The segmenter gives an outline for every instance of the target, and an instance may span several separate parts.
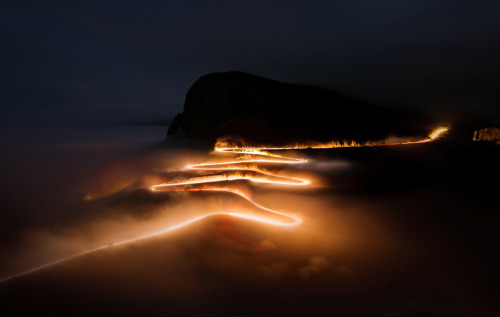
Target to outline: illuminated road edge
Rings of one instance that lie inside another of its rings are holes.
[[[295,186],[305,186],[311,184],[308,180],[277,175],[260,169],[256,166],[248,167],[237,167],[245,163],[275,164],[305,164],[308,160],[287,157],[266,152],[268,151],[335,148],[344,147],[353,147],[399,145],[413,144],[430,142],[436,140],[449,130],[448,128],[437,128],[427,138],[415,141],[407,141],[396,143],[378,143],[368,142],[364,144],[353,142],[340,142],[334,141],[327,143],[306,144],[281,147],[264,146],[260,147],[238,147],[228,144],[224,145],[218,141],[213,151],[217,152],[243,155],[244,158],[229,161],[210,163],[203,163],[185,166],[185,169],[194,171],[199,170],[218,171],[225,172],[224,174],[198,177],[194,177],[182,182],[165,183],[153,185],[147,188],[152,192],[175,191],[190,191],[223,192],[236,195],[246,200],[258,209],[288,220],[289,221],[281,221],[271,218],[252,215],[239,210],[221,210],[207,213],[153,233],[122,241],[105,245],[91,249],[35,267],[31,269],[0,279],[0,283],[22,276],[42,270],[84,255],[165,234],[184,227],[211,216],[226,215],[234,217],[282,227],[292,227],[302,224],[302,219],[290,213],[279,211],[264,207],[253,200],[247,195],[236,189],[215,186],[217,183],[240,180],[278,185]],[[214,186],[209,188],[196,188],[192,185],[207,184]],[[261,158],[266,156],[268,159]],[[179,189],[182,185],[183,189]]]

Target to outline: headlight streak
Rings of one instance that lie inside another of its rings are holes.
[[[423,139],[414,141],[408,140],[400,142],[393,142],[389,143],[381,141],[377,142],[373,141],[368,141],[364,143],[360,143],[353,140],[351,141],[333,141],[324,143],[316,142],[308,142],[291,144],[280,147],[270,146],[266,145],[262,146],[250,146],[246,145],[240,146],[234,140],[232,141],[227,138],[221,138],[217,140],[215,147],[215,151],[219,152],[250,153],[264,155],[265,151],[292,150],[311,149],[325,149],[336,148],[359,147],[378,146],[401,145],[405,145],[423,143],[433,141],[443,136],[450,129],[447,127],[439,127],[431,132],[428,137]]]
[[[18,277],[33,273],[82,256],[102,250],[135,242],[162,235],[184,227],[211,216],[224,215],[282,227],[293,227],[302,224],[302,219],[290,213],[274,210],[261,205],[239,190],[225,187],[193,188],[192,185],[222,183],[228,181],[245,180],[257,183],[266,183],[276,185],[303,186],[311,184],[309,180],[278,175],[252,167],[231,167],[231,165],[240,165],[245,163],[284,164],[307,164],[307,159],[287,157],[267,152],[268,151],[333,148],[346,147],[380,146],[413,144],[430,142],[437,139],[449,130],[448,128],[438,128],[431,133],[428,138],[415,141],[408,141],[393,143],[372,143],[360,144],[353,141],[340,143],[336,141],[324,144],[287,146],[283,147],[248,147],[222,146],[219,142],[214,149],[214,153],[244,154],[244,155],[269,157],[272,159],[239,159],[232,161],[203,163],[188,165],[183,170],[190,171],[238,171],[234,174],[203,176],[205,177],[194,177],[185,181],[152,185],[147,188],[152,192],[165,192],[177,191],[222,192],[236,195],[244,199],[258,209],[289,220],[281,221],[266,217],[252,215],[239,210],[220,210],[206,213],[202,215],[152,233],[130,239],[108,244],[94,248],[57,260],[41,265],[23,272],[0,279],[0,284]],[[251,176],[251,173],[260,174],[260,177]]]

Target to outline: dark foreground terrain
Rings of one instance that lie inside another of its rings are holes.
[[[291,191],[259,188],[249,185],[258,201],[270,206],[300,212],[305,222],[292,230],[223,217],[210,218],[184,229],[147,240],[98,252],[0,284],[0,315],[105,316],[171,316],[194,315],[234,316],[497,316],[500,312],[496,295],[498,284],[499,200],[498,191],[500,147],[490,143],[462,142],[446,139],[433,143],[400,146],[301,151],[299,155],[311,158],[312,162],[297,172],[311,173],[321,180],[321,185],[306,191]],[[70,243],[78,230],[96,229],[90,224],[110,221],[128,215],[128,220],[114,225],[127,237],[127,231],[135,235],[132,225],[160,221],[163,213],[181,212],[215,198],[195,193],[165,196],[163,200],[140,189],[98,201],[77,203],[87,206],[90,215],[66,223],[73,231],[51,228],[52,235]],[[158,160],[175,155],[172,151],[158,150],[155,154]],[[31,197],[28,189],[24,197]]]

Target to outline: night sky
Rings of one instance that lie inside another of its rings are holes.
[[[476,110],[488,114],[498,114],[500,58],[500,1],[421,0],[417,1],[366,1],[357,1],[164,1],[4,1],[0,9],[0,29],[2,41],[0,48],[0,124],[77,125],[139,121],[167,121],[182,110],[185,94],[194,81],[210,72],[238,70],[282,81],[328,87],[367,101],[394,106]]]

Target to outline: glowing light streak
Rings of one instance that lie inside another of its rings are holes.
[[[293,220],[293,222],[289,223],[274,221],[269,222],[263,221],[259,222],[264,222],[281,226],[296,226],[302,223],[302,219],[293,215],[268,208],[261,205],[242,192],[236,189],[224,188],[202,188],[198,189],[196,188],[191,188],[186,191],[203,191],[222,192],[234,194],[239,196],[246,200],[259,209]],[[232,215],[236,215],[233,212]],[[257,219],[251,218],[255,220]]]
[[[250,163],[304,164],[308,160],[286,157],[264,151],[335,148],[344,147],[379,146],[423,143],[434,141],[449,130],[443,127],[435,130],[426,139],[391,143],[382,143],[376,144],[372,142],[361,144],[353,141],[349,142],[340,142],[334,141],[322,144],[308,144],[280,147],[263,146],[259,147],[233,147],[219,140],[213,151],[227,153],[264,156],[273,158],[268,160],[260,159],[242,159],[234,161],[195,164],[186,166],[185,170],[206,170],[221,171],[234,170],[250,172],[263,175],[271,178],[253,176],[249,174],[240,173],[225,175],[215,175],[195,178],[182,182],[168,183],[153,185],[147,188],[153,192],[166,191],[180,191],[175,187],[215,183],[227,181],[244,180],[260,183],[267,183],[281,185],[307,185],[312,182],[303,179],[281,176],[254,168],[229,167],[232,165]],[[30,274],[82,256],[102,250],[131,243],[165,234],[184,227],[211,216],[225,215],[271,225],[286,227],[298,226],[302,221],[299,217],[262,206],[240,191],[233,189],[212,187],[210,188],[187,188],[179,190],[186,191],[200,191],[223,192],[234,194],[246,200],[258,209],[288,219],[288,222],[281,221],[266,217],[252,215],[241,211],[230,210],[226,211],[222,210],[206,213],[175,225],[170,226],[153,233],[122,241],[105,245],[84,251],[80,253],[51,262],[39,266],[11,276],[0,279],[0,284],[14,278]],[[277,178],[282,180],[274,180]]]
[[[222,188],[212,187],[214,188],[197,189],[193,188],[181,189],[184,191],[200,191],[223,192],[234,194],[246,200],[258,209],[287,219],[289,221],[280,221],[268,217],[252,215],[242,211],[233,210],[227,211],[222,210],[206,213],[188,220],[153,233],[130,239],[97,247],[71,256],[47,263],[20,273],[1,279],[0,283],[22,276],[36,272],[85,255],[117,246],[123,245],[158,236],[180,229],[196,222],[212,216],[225,215],[266,224],[283,227],[291,227],[299,225],[302,221],[299,217],[262,206],[240,191],[233,189]],[[171,191],[174,187],[202,184],[216,183],[225,181],[246,180],[259,183],[266,183],[278,185],[305,185],[310,184],[309,180],[276,175],[256,168],[232,168],[227,165],[247,163],[265,163],[298,164],[307,162],[307,160],[289,158],[285,158],[259,151],[244,151],[245,154],[270,156],[275,157],[280,157],[281,159],[264,160],[260,159],[250,160],[241,160],[225,162],[198,164],[186,166],[186,170],[206,170],[223,171],[232,170],[245,171],[263,175],[272,178],[258,177],[242,174],[217,175],[195,178],[182,182],[152,185],[148,189],[154,192],[165,191]]]
[[[165,234],[184,227],[208,217],[220,215],[226,215],[276,226],[287,227],[291,227],[299,225],[302,221],[300,218],[276,211],[264,207],[249,199],[249,201],[257,207],[267,211],[272,212],[281,216],[287,217],[293,221],[291,222],[284,222],[263,217],[256,216],[235,211],[220,211],[210,212],[164,229],[156,232],[131,239],[105,245],[101,246],[67,257],[51,262],[39,266],[17,274],[1,279],[0,282],[1,283],[48,268],[88,254],[114,247],[131,243]],[[248,199],[247,197],[242,194],[237,194],[243,197]],[[213,189],[211,190],[215,191],[218,189]]]
[[[430,141],[431,140],[434,140],[438,138],[448,131],[449,131],[449,128],[443,127],[441,127],[433,131],[432,132],[429,136]]]
[[[290,185],[294,186],[307,185],[312,183],[308,180],[275,175],[267,173],[260,171],[255,171],[253,172],[261,173],[265,175],[269,175],[275,178],[287,179],[280,181],[262,177],[256,177],[249,175],[218,175],[201,177],[198,179],[192,179],[184,182],[166,183],[150,186],[150,190],[155,191],[162,187],[189,185],[222,182],[226,181],[245,180],[258,183],[265,183],[279,185]]]
[[[431,142],[441,137],[450,129],[446,127],[439,127],[431,132],[431,133],[427,138],[419,140],[413,141],[408,140],[400,142],[387,143],[381,142],[368,141],[364,143],[359,143],[353,140],[351,141],[333,141],[324,143],[314,142],[299,143],[278,147],[266,145],[258,146],[237,146],[234,141],[232,142],[225,138],[218,139],[215,146],[215,152],[222,152],[245,153],[250,153],[262,155],[266,155],[264,151],[294,150],[309,149],[323,149],[336,148],[359,147],[379,146],[398,145],[402,145],[424,143]],[[274,155],[280,157],[279,155],[273,154]]]

